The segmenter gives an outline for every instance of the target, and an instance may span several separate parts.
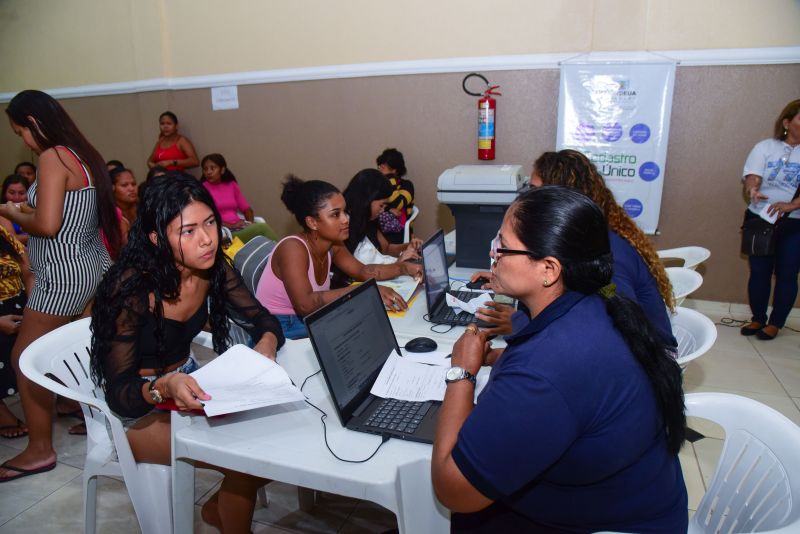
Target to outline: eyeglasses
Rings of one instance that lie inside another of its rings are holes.
[[[526,250],[511,249],[505,248],[500,247],[501,241],[499,232],[491,242],[490,255],[492,260],[492,264],[497,261],[497,254],[521,254],[529,256],[535,259],[539,259],[533,252]]]

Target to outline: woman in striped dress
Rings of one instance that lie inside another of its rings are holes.
[[[12,361],[16,369],[21,400],[29,430],[29,442],[26,449],[0,466],[0,482],[48,471],[56,467],[56,454],[52,442],[53,395],[19,373],[18,361],[21,353],[34,340],[86,313],[100,279],[111,263],[109,255],[100,238],[99,229],[103,228],[112,252],[119,249],[120,236],[110,180],[104,160],[84,137],[58,102],[44,92],[27,90],[15,95],[6,109],[13,131],[40,157],[36,181],[30,188],[28,205],[9,203],[0,206],[0,215],[20,225],[29,235],[29,258],[35,278],[35,284],[23,313],[23,320],[12,353]]]

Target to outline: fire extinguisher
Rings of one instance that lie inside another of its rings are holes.
[[[478,121],[478,160],[495,160],[496,138],[496,99],[492,98],[492,95],[499,96],[502,94],[497,91],[499,85],[490,86],[488,80],[480,74],[476,73],[470,73],[462,80],[462,88],[468,95],[481,97],[478,101],[479,120]],[[487,88],[481,93],[477,93],[469,91],[466,86],[467,80],[473,77],[478,77],[486,84]]]

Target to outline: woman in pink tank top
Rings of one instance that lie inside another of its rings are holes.
[[[256,297],[281,323],[286,337],[295,339],[308,336],[301,318],[350,291],[350,287],[331,290],[329,274],[332,264],[354,280],[363,281],[370,279],[385,280],[402,275],[421,276],[421,265],[406,262],[384,265],[365,265],[356,260],[343,244],[349,234],[349,218],[343,196],[333,184],[318,180],[304,181],[290,174],[284,184],[281,199],[304,230],[280,241],[272,253],[256,290]],[[379,286],[382,299],[387,309],[402,310],[408,306],[399,295],[390,288]]]
[[[170,111],[166,111],[159,116],[159,125],[160,131],[159,138],[147,162],[148,168],[152,168],[158,165],[162,166],[168,170],[180,171],[199,166],[199,161],[194,147],[189,139],[178,133],[178,120],[175,114]]]

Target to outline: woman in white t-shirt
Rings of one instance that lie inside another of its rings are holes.
[[[744,194],[751,200],[745,215],[745,220],[756,217],[766,207],[767,213],[782,218],[776,229],[775,254],[768,256],[749,256],[750,275],[748,283],[748,294],[752,315],[751,322],[740,329],[744,336],[754,335],[763,340],[774,339],[783,326],[796,298],[798,290],[797,276],[800,271],[800,210],[800,198],[793,199],[800,182],[800,98],[787,104],[776,121],[773,137],[757,143],[748,156],[743,171]],[[773,274],[775,278],[775,287],[773,299],[773,309],[768,319],[767,312]]]

